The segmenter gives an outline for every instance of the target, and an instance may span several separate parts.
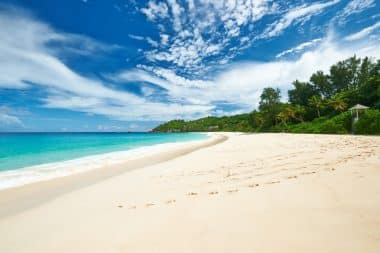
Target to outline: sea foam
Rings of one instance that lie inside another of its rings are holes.
[[[118,151],[95,155],[91,155],[79,158],[58,162],[49,163],[0,172],[0,190],[3,189],[11,188],[36,182],[49,180],[55,178],[67,176],[78,173],[82,173],[87,171],[101,168],[105,169],[109,166],[121,164],[132,160],[136,160],[143,157],[160,153],[161,152],[174,150],[188,145],[200,143],[205,140],[194,140],[192,141],[157,144],[156,145],[141,147],[124,151]],[[209,138],[212,134],[208,134]]]

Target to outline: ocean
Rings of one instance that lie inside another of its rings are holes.
[[[107,161],[107,164],[117,161],[122,156],[137,157],[147,153],[156,152],[174,145],[186,142],[204,139],[208,137],[207,134],[197,133],[0,133],[0,189],[25,184],[31,182],[62,176],[74,173],[82,170],[96,168],[94,161],[100,161],[96,164],[101,164],[101,161]]]

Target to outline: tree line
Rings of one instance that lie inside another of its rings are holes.
[[[374,61],[367,57],[363,59],[358,58],[354,56],[331,66],[328,74],[321,71],[314,72],[307,83],[296,80],[292,83],[294,88],[288,91],[288,101],[284,103],[281,100],[280,90],[269,87],[264,89],[261,95],[258,110],[252,113],[254,127],[266,129],[276,125],[286,125],[290,123],[300,123],[306,121],[311,121],[322,116],[332,117],[345,111],[350,107],[359,103],[370,107],[374,109],[380,109],[380,60]]]
[[[288,97],[286,102],[282,102],[280,89],[271,87],[264,88],[260,97],[258,109],[251,113],[227,117],[208,117],[192,121],[177,120],[168,122],[157,127],[153,131],[167,132],[202,131],[239,131],[272,132],[283,131],[288,132],[345,133],[352,131],[351,116],[347,109],[358,103],[372,108],[363,115],[361,122],[358,122],[358,132],[366,134],[380,133],[380,61],[366,57],[361,59],[354,56],[331,66],[328,73],[319,70],[312,74],[308,81],[304,82],[296,80],[292,83],[293,88],[288,91]]]

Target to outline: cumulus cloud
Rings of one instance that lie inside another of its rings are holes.
[[[143,97],[138,96],[98,80],[80,75],[71,69],[59,59],[60,48],[54,48],[51,43],[57,39],[70,42],[70,38],[77,38],[76,36],[59,33],[49,26],[34,19],[28,14],[19,10],[0,9],[0,38],[0,88],[25,89],[35,86],[44,88],[46,94],[40,100],[45,108],[59,108],[106,116],[120,120],[165,120],[175,117],[191,117],[207,113],[213,106],[209,105],[175,104],[177,103],[152,102]],[[9,115],[3,114],[2,119],[11,122],[11,120],[16,123],[17,119]]]
[[[168,95],[173,100],[179,100],[186,103],[201,104],[206,105],[229,104],[237,106],[242,111],[248,111],[253,109],[257,105],[262,89],[269,86],[281,88],[283,92],[290,88],[293,81],[297,79],[303,81],[307,81],[311,74],[317,70],[328,71],[330,66],[340,60],[343,60],[355,54],[360,57],[369,56],[376,57],[380,57],[380,47],[377,42],[359,41],[356,43],[345,44],[335,40],[334,36],[331,34],[325,38],[316,39],[313,43],[320,43],[316,46],[311,48],[307,45],[299,45],[298,48],[306,49],[298,58],[290,60],[282,60],[278,59],[271,62],[249,62],[235,63],[217,75],[211,80],[206,81],[202,80],[190,80],[177,75],[171,70],[161,68],[142,66],[138,69],[126,71],[118,75],[120,79],[128,82],[137,81],[145,82],[153,84],[166,90]],[[214,107],[209,113],[216,115],[219,110]],[[294,49],[289,49],[289,51],[294,51]]]
[[[177,118],[191,119],[209,115],[216,115],[245,112],[253,109],[258,102],[262,89],[267,86],[278,87],[285,91],[295,79],[307,80],[312,73],[318,69],[327,71],[330,65],[353,55],[380,57],[380,46],[374,41],[361,39],[378,28],[378,23],[342,40],[331,35],[302,43],[279,54],[275,60],[267,62],[259,62],[245,61],[223,66],[211,76],[198,75],[203,71],[208,71],[208,66],[225,64],[259,36],[275,37],[292,24],[304,21],[339,1],[322,2],[280,10],[280,6],[268,0],[248,1],[222,1],[212,0],[196,2],[189,0],[182,6],[178,0],[160,2],[151,0],[142,12],[152,21],[165,20],[166,27],[158,26],[158,37],[155,41],[148,36],[128,35],[132,39],[145,41],[156,48],[146,52],[146,56],[154,62],[163,61],[170,63],[164,65],[144,63],[133,68],[105,74],[106,81],[86,76],[75,71],[61,60],[62,47],[55,47],[57,41],[75,49],[79,41],[85,41],[84,46],[89,48],[87,52],[107,50],[109,46],[86,37],[62,33],[22,12],[0,10],[0,84],[0,88],[25,89],[35,86],[44,89],[44,95],[38,98],[44,108],[57,108],[92,114],[103,115],[117,120],[162,121]],[[255,22],[272,13],[277,13],[281,17],[261,33],[255,33]],[[140,94],[128,92],[124,87],[133,83],[138,85]],[[2,118],[17,123],[17,116],[4,112]],[[288,59],[281,57],[293,53],[299,53],[297,58]],[[224,108],[225,104],[234,107],[229,111]]]
[[[244,1],[240,0],[234,1],[221,1],[217,0],[203,1],[188,1],[168,0],[165,2],[159,2],[166,5],[168,9],[167,15],[160,15],[160,19],[152,18],[147,14],[149,20],[156,22],[158,28],[161,32],[161,42],[158,49],[154,44],[155,49],[145,52],[146,58],[153,62],[166,62],[172,64],[180,69],[184,73],[198,74],[206,71],[211,64],[226,62],[235,56],[245,47],[252,42],[249,37],[242,41],[239,37],[242,31],[248,32],[248,27],[266,15],[270,15],[277,11],[278,5],[270,0]],[[157,8],[155,2],[150,1],[142,11],[146,16],[146,13],[155,13]],[[170,37],[166,36],[164,31],[170,31],[174,33]],[[237,42],[242,45],[237,48],[232,45]],[[204,59],[210,64],[205,64]],[[254,33],[250,33],[252,38]]]
[[[158,8],[156,2],[150,0],[142,11],[149,19],[154,22],[160,32],[161,40],[160,45],[152,44],[153,49],[145,52],[145,56],[149,61],[169,64],[178,70],[180,74],[186,74],[194,76],[201,76],[208,72],[216,65],[226,64],[250,46],[256,41],[270,38],[279,35],[287,28],[294,24],[301,24],[330,7],[337,4],[340,0],[333,0],[295,6],[289,5],[288,1],[259,0],[253,1],[236,0],[228,1],[213,0],[203,1],[189,0],[185,1],[177,0],[168,0],[160,2],[169,9],[164,15],[160,15],[160,19],[151,17],[148,13],[155,13]],[[276,17],[276,21],[269,25],[264,31],[257,29],[257,23],[267,16]],[[174,32],[171,36],[164,39],[161,35],[168,31]]]
[[[152,0],[150,0],[146,8],[142,8],[141,11],[143,13],[147,16],[147,18],[153,21],[159,18],[164,18],[168,16],[168,7],[164,2],[160,2],[156,3],[156,1]]]

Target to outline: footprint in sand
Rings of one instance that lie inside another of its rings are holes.
[[[214,195],[218,194],[218,191],[213,191],[209,192],[209,195]]]
[[[301,175],[307,175],[313,174],[317,173],[314,171],[310,171],[312,172],[302,172]]]
[[[173,204],[177,201],[173,199],[171,200],[166,201],[166,204]]]
[[[270,182],[265,183],[267,184],[276,184],[281,182],[279,181],[272,181]]]
[[[123,208],[123,206],[122,205],[118,205],[118,208]]]

